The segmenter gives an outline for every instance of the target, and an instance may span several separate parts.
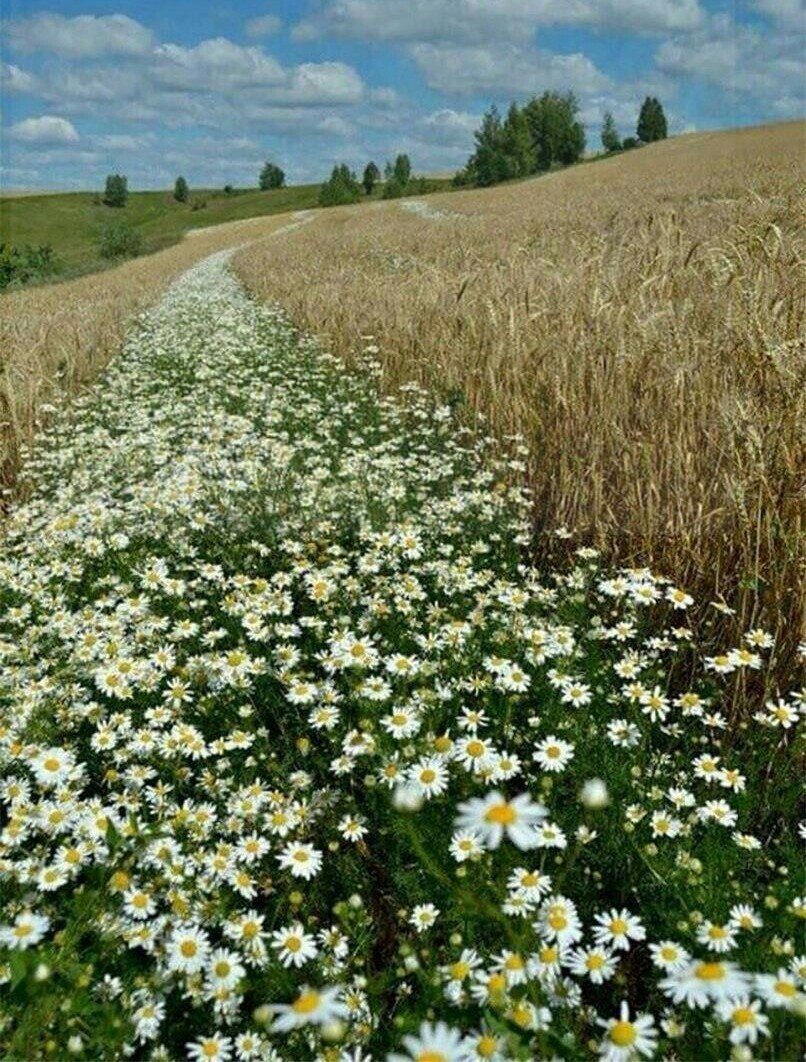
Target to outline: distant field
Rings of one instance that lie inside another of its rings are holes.
[[[189,203],[177,203],[170,191],[132,192],[124,209],[95,204],[95,193],[27,194],[0,198],[0,241],[16,245],[51,245],[58,257],[63,275],[72,275],[107,266],[98,254],[98,242],[103,231],[108,226],[124,220],[141,232],[146,250],[153,251],[176,242],[186,231],[250,217],[263,216],[316,207],[320,185],[310,184],[269,191],[245,190],[228,194],[220,190],[194,190]],[[193,210],[193,203],[206,202],[206,208]]]
[[[790,652],[802,629],[804,560],[803,425],[806,366],[803,345],[803,214],[805,125],[793,124],[682,136],[598,162],[491,189],[432,196],[421,207],[390,205],[363,214],[345,209],[317,219],[317,224],[283,237],[282,269],[276,269],[278,248],[255,245],[239,253],[235,268],[254,294],[285,306],[299,325],[325,337],[335,352],[348,358],[373,336],[390,390],[412,379],[488,418],[497,433],[522,432],[530,447],[529,481],[534,492],[536,527],[546,533],[564,524],[620,562],[647,564],[692,588],[703,603],[721,595],[739,610],[737,624],[768,623]]]

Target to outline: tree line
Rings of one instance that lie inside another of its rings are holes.
[[[546,91],[520,107],[513,101],[503,118],[495,104],[487,111],[474,135],[475,147],[464,168],[456,174],[453,183],[458,186],[486,186],[572,164],[584,155],[586,144],[585,130],[579,118],[579,103],[572,92]],[[666,138],[668,134],[666,117],[659,99],[647,96],[640,109],[634,137],[620,138],[613,115],[605,112],[600,141],[606,153],[610,154]],[[361,180],[347,164],[337,164],[319,190],[319,203],[323,206],[353,203],[372,194],[382,175],[376,163],[371,161],[365,166]],[[409,155],[402,153],[384,166],[383,198],[392,198],[429,191],[429,181],[413,176]],[[109,174],[102,202],[111,207],[124,207],[128,197],[127,177],[120,174]],[[274,161],[266,160],[258,176],[258,187],[265,192],[285,187],[285,172]],[[180,175],[175,182],[173,196],[178,203],[189,202],[190,190],[186,178]],[[228,184],[223,191],[234,194],[235,189]]]
[[[573,93],[545,92],[540,97],[534,97],[521,107],[513,102],[503,118],[495,104],[484,114],[481,125],[474,134],[475,148],[464,167],[454,178],[454,185],[487,186],[515,178],[528,176],[579,161],[585,152],[586,140],[584,128],[579,118],[579,104]],[[647,97],[641,107],[636,128],[636,137],[620,138],[612,114],[605,113],[601,136],[603,146],[608,154],[666,138],[667,124],[661,103],[655,97]]]

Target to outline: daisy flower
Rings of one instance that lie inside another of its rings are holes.
[[[272,935],[272,946],[278,954],[283,965],[287,967],[292,966],[298,968],[317,956],[318,951],[314,937],[305,933],[303,925],[299,922],[275,931]]]
[[[537,841],[534,827],[546,816],[546,810],[542,805],[533,803],[529,794],[525,793],[509,800],[495,789],[483,798],[474,798],[459,805],[459,815],[456,822],[457,829],[470,829],[481,838],[486,847],[493,849],[497,848],[505,836],[517,847],[524,850],[536,847]]]
[[[730,1023],[729,1039],[732,1044],[740,1044],[747,1043],[754,1045],[760,1036],[765,1037],[769,1035],[769,1019],[761,1010],[761,1003],[757,1000],[750,1000],[748,996],[743,996],[719,1002],[716,1006],[716,1011],[723,1020]]]
[[[277,858],[284,869],[289,869],[293,877],[309,880],[316,876],[321,868],[323,860],[322,853],[311,845],[307,843],[293,843],[286,846]]]
[[[297,998],[291,1004],[272,1004],[269,1009],[277,1015],[271,1028],[276,1032],[285,1032],[307,1024],[323,1025],[347,1016],[347,1008],[341,999],[341,988],[330,986],[319,989],[303,986]]]
[[[16,916],[12,925],[0,926],[0,944],[13,950],[23,950],[40,942],[49,928],[50,922],[48,917],[30,912],[24,912]]]
[[[674,971],[659,984],[661,988],[675,1004],[684,1003],[691,1008],[702,1008],[740,996],[749,987],[749,977],[734,964],[726,961],[706,961],[697,959]]]
[[[537,745],[533,753],[533,759],[540,765],[543,770],[553,773],[558,773],[562,772],[574,756],[574,745],[550,735]]]
[[[647,1014],[639,1014],[631,1020],[627,1002],[622,1002],[619,1017],[598,1022],[606,1030],[599,1048],[599,1056],[606,1062],[625,1062],[637,1055],[644,1057],[652,1057],[657,1046],[657,1034],[653,1017]]]
[[[594,938],[598,944],[607,946],[617,950],[629,950],[632,941],[640,941],[645,939],[646,931],[640,920],[625,909],[613,909],[609,912],[602,913],[595,916]]]
[[[407,1035],[403,1037],[403,1045],[406,1050],[406,1054],[393,1053],[388,1056],[388,1062],[466,1062],[467,1056],[463,1034],[459,1031],[451,1028],[443,1022],[432,1023],[423,1021],[416,1035]]]

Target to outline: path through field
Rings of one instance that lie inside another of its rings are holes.
[[[795,915],[796,842],[777,820],[793,821],[797,786],[780,757],[779,738],[799,710],[796,699],[768,707],[747,745],[724,744],[716,678],[706,675],[700,692],[667,686],[672,661],[682,655],[687,675],[697,673],[684,630],[687,595],[646,571],[603,574],[591,549],[565,574],[538,572],[525,563],[529,502],[518,483],[524,451],[471,430],[415,387],[382,399],[371,347],[354,372],[292,328],[281,312],[253,303],[229,271],[228,250],[186,272],[141,322],[101,381],[49,426],[25,472],[30,499],[11,516],[0,571],[0,880],[0,982],[4,982],[2,1057],[159,1058],[205,1060],[473,1060],[587,1056],[592,1035],[610,1062],[653,1053],[675,1008],[690,1030],[680,1057],[699,1057],[699,1047],[744,1021],[750,987],[776,1010],[769,1045],[783,1059],[798,1036],[789,1018],[799,975],[782,955]],[[766,770],[776,761],[775,826],[752,817],[769,803]],[[754,632],[736,665],[758,667],[768,639]]]

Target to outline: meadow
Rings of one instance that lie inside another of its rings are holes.
[[[651,566],[689,586],[701,602],[720,601],[736,611],[736,629],[762,621],[780,638],[780,674],[789,674],[804,621],[804,354],[803,123],[682,136],[592,164],[488,190],[429,197],[423,214],[384,207],[358,217],[345,210],[285,240],[282,269],[275,268],[273,247],[250,246],[236,259],[238,274],[255,295],[283,304],[297,322],[347,360],[372,335],[389,389],[414,379],[473,414],[483,411],[498,434],[523,433],[531,450],[527,479],[534,495],[534,521],[543,560],[556,555],[555,529],[563,526],[616,561]]]
[[[235,221],[99,274],[1,295],[6,499],[0,577],[0,1053],[9,1060],[142,1058],[159,1062],[473,1062],[799,1059],[806,1013],[799,722],[805,708],[797,614],[802,588],[802,363],[798,202],[800,126],[687,137],[499,189]]]

